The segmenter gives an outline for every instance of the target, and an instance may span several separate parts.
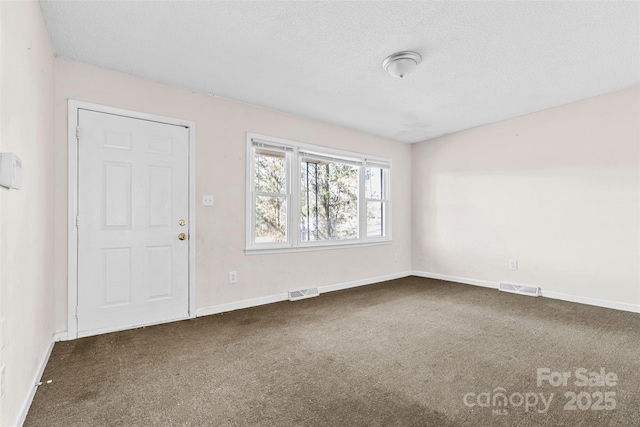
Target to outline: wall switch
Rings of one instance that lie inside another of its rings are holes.
[[[213,206],[214,204],[214,199],[213,195],[203,195],[203,205],[206,206]]]
[[[510,259],[509,262],[509,269],[514,270],[518,270],[518,261],[516,260]]]
[[[229,272],[229,283],[232,284],[236,284],[238,280],[237,273],[236,271],[231,271],[233,272]]]
[[[22,188],[23,180],[23,176],[22,161],[12,153],[0,153],[0,185],[9,189],[16,189],[20,190]]]
[[[394,252],[393,257],[394,262],[397,262],[398,260],[398,253],[396,252]]]

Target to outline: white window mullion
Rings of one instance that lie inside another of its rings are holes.
[[[391,167],[384,168],[385,179],[384,180],[385,190],[383,194],[385,201],[385,207],[384,211],[386,215],[384,221],[384,234],[386,239],[391,240],[392,238],[391,234],[392,232],[392,218],[391,191]]]
[[[359,241],[364,242],[367,237],[367,201],[365,197],[365,179],[366,165],[361,165],[359,173],[358,203],[359,227]]]
[[[286,243],[288,246],[292,246],[292,239],[293,235],[291,232],[291,203],[291,184],[291,156],[290,152],[286,152],[285,157],[285,179],[286,215],[287,222],[286,227],[286,232],[287,236]]]
[[[248,146],[247,151],[247,162],[246,166],[247,170],[246,199],[246,206],[248,218],[246,222],[245,239],[246,237],[246,247],[249,248],[254,246],[255,238],[254,234],[255,226],[254,224],[255,220],[255,201],[253,184],[254,180],[254,168],[255,150],[250,140],[246,141]]]
[[[294,148],[293,152],[288,155],[288,176],[290,196],[289,199],[289,208],[290,215],[287,216],[290,220],[288,228],[290,235],[290,242],[293,247],[299,247],[299,225],[300,221],[299,194],[299,163],[297,153],[297,148]]]

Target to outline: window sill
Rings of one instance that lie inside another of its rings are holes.
[[[283,253],[304,252],[324,250],[344,249],[351,248],[387,245],[392,244],[392,240],[380,240],[378,241],[350,243],[330,244],[322,244],[311,246],[290,247],[274,248],[260,248],[244,249],[245,255],[255,255],[268,254]]]

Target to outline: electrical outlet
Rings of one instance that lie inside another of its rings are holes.
[[[518,270],[518,261],[513,259],[510,259],[509,262],[509,269],[514,270]]]
[[[213,195],[203,195],[203,205],[206,206],[213,206],[214,204],[214,199]]]
[[[229,273],[229,283],[232,284],[236,284],[238,281],[237,271],[232,271],[230,272]]]

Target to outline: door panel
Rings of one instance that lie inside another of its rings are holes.
[[[101,278],[101,293],[103,297],[100,306],[102,308],[130,304],[131,300],[131,247],[126,248],[118,248],[102,249],[102,263],[101,265],[103,274]]]
[[[103,178],[102,205],[104,209],[103,217],[103,230],[110,229],[131,229],[131,220],[132,214],[131,207],[132,187],[131,164],[123,163],[103,162]]]
[[[172,197],[171,192],[172,172],[172,168],[159,166],[148,166],[147,170],[149,186],[147,190],[148,204],[148,226],[151,228],[167,228],[171,226],[172,218],[172,207],[171,203]]]
[[[116,330],[188,317],[188,240],[178,240],[179,233],[188,234],[188,130],[184,127],[79,109],[80,136],[78,151],[78,333],[84,336],[92,331]],[[180,220],[185,220],[187,224],[180,226]]]
[[[162,299],[171,297],[171,285],[172,269],[171,267],[172,261],[171,257],[172,249],[169,245],[162,247],[150,247],[146,248],[146,269],[148,289],[147,292],[147,300]]]

